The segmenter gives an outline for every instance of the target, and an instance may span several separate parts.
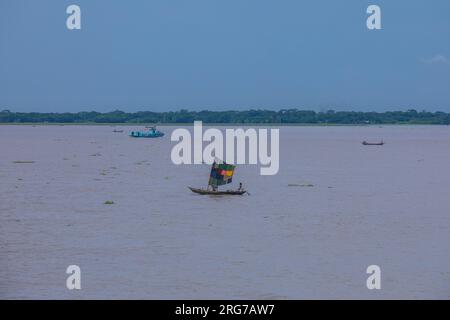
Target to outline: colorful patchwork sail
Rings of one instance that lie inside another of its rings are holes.
[[[218,186],[228,184],[232,182],[232,178],[234,173],[235,167],[234,165],[230,165],[225,163],[219,164],[215,162],[214,162],[211,169],[210,177],[209,182],[209,186],[217,187]]]
[[[231,183],[234,174],[235,166],[227,164],[223,162],[219,159],[220,163],[214,162],[211,169],[210,176],[207,189],[203,189],[188,187],[192,192],[202,195],[243,195],[249,193],[243,188],[242,183],[239,184],[239,188],[236,190],[228,190],[222,191],[218,190],[218,186],[219,186]]]

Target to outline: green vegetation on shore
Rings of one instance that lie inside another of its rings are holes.
[[[183,110],[172,112],[156,112],[146,111],[131,113],[116,111],[105,113],[94,112],[62,113],[29,113],[13,112],[6,110],[0,111],[0,123],[7,124],[34,123],[56,123],[79,124],[85,123],[106,124],[133,124],[156,123],[191,123],[195,121],[201,121],[205,123],[224,124],[315,124],[319,125],[346,124],[354,125],[363,124],[425,124],[450,125],[450,113],[440,112],[432,112],[411,110],[405,111],[373,112],[333,111],[319,112],[295,109],[284,109],[278,111],[262,110],[228,111],[193,111]]]

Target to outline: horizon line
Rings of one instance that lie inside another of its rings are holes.
[[[119,113],[134,114],[147,112],[156,113],[191,113],[212,112],[216,113],[235,112],[246,112],[250,111],[269,112],[274,112],[276,113],[286,111],[296,111],[320,113],[375,113],[380,114],[394,112],[402,112],[406,113],[410,112],[423,113],[439,113],[450,114],[450,111],[442,111],[438,110],[434,111],[424,109],[420,110],[415,108],[403,109],[394,109],[382,111],[369,111],[345,109],[343,110],[328,109],[319,111],[311,109],[291,108],[270,109],[262,108],[234,109],[213,110],[209,109],[195,110],[182,108],[177,110],[157,111],[148,110],[126,111],[118,109],[107,111],[86,110],[74,111],[60,111],[62,112],[54,111],[15,111],[7,108],[0,110],[0,113],[46,114],[66,114],[89,113],[109,114],[114,113]]]

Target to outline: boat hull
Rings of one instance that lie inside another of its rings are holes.
[[[361,143],[365,146],[382,146],[386,143],[382,142],[378,143],[373,143],[365,142],[365,141]]]
[[[242,195],[246,193],[248,192],[244,190],[234,190],[220,191],[216,191],[201,189],[196,188],[188,187],[191,191],[197,194],[204,195]]]
[[[164,136],[164,133],[159,133],[151,134],[139,132],[134,132],[130,134],[130,137],[137,138],[159,138]]]

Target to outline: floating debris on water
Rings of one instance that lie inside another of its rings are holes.
[[[34,161],[13,161],[13,163],[18,164],[32,164],[36,162]]]
[[[136,162],[135,165],[150,165],[149,161],[147,160],[141,160],[143,161]]]
[[[314,185],[310,183],[305,183],[307,184],[288,184],[288,187],[314,187]]]
[[[115,204],[114,201],[113,201],[107,200],[109,201],[105,201],[104,204],[107,205],[111,205]]]

